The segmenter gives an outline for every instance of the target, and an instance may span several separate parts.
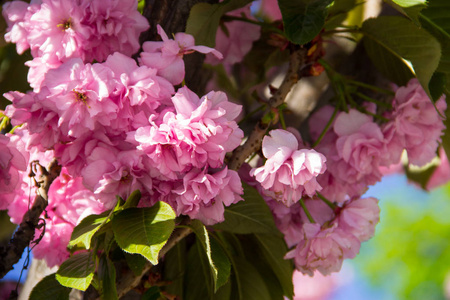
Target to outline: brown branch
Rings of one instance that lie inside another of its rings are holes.
[[[37,195],[31,209],[26,212],[20,225],[7,245],[0,245],[0,278],[2,278],[12,269],[14,264],[18,262],[26,248],[34,238],[35,231],[38,225],[40,216],[48,204],[48,196],[47,194],[50,186],[54,179],[60,175],[61,167],[55,159],[48,165],[48,170],[39,165],[41,173],[38,183]]]
[[[297,83],[301,76],[301,67],[304,65],[306,56],[306,50],[302,48],[295,50],[290,54],[289,68],[280,86],[268,101],[268,107],[263,115],[267,115],[273,109],[275,109],[285,102],[286,97],[291,90],[293,86]],[[244,144],[235,149],[228,164],[229,168],[236,170],[240,167],[247,157],[248,157],[253,153],[259,151],[264,136],[271,123],[260,120],[255,127]]]

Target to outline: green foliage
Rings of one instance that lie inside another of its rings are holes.
[[[96,264],[94,254],[90,252],[82,252],[74,255],[62,263],[62,264],[56,274],[56,278],[61,285],[72,288],[78,289],[84,291],[89,287],[93,278]]]
[[[83,219],[74,229],[71,236],[71,240],[69,243],[68,247],[72,247],[79,246],[85,249],[90,249],[92,238],[95,234],[101,227],[102,225],[106,224],[109,220],[110,215],[111,211],[106,211],[99,215],[91,215]]]
[[[278,236],[263,234],[256,234],[255,236],[258,242],[259,246],[258,248],[262,250],[263,257],[270,267],[275,275],[282,289],[283,294],[291,298],[293,297],[293,290],[292,275],[294,267],[291,261],[283,259],[287,251],[287,247],[283,238]]]
[[[416,25],[420,25],[419,18],[419,14],[427,5],[427,0],[384,0],[404,15],[410,18]]]
[[[169,204],[159,202],[153,206],[148,208],[131,208],[123,210],[114,215],[112,222],[112,226],[117,243],[123,250],[129,253],[141,254],[150,261],[155,266],[158,262],[158,258],[159,252],[166,242],[175,227],[174,220],[176,216]]]
[[[138,254],[132,254],[125,252],[124,251],[124,256],[127,263],[129,267],[137,277],[138,276],[142,273],[146,262],[146,259],[142,256]]]
[[[384,74],[388,74],[394,69],[392,65],[386,65],[381,63],[388,61],[383,59],[379,60],[380,56],[386,56],[386,52],[390,52],[394,56],[401,60],[408,66],[418,79],[424,89],[431,98],[431,94],[429,88],[429,83],[439,63],[441,50],[440,45],[436,39],[426,31],[418,27],[406,19],[401,17],[384,16],[365,21],[362,27],[362,31],[366,37],[365,42],[366,47],[370,49],[367,44],[371,42],[376,43],[380,46],[379,50],[384,49],[384,52],[374,52],[368,51],[368,53],[374,63]]]
[[[101,293],[102,299],[109,300],[117,300],[118,298],[115,280],[116,276],[116,272],[115,267],[111,260],[104,255],[103,254],[100,258],[98,270],[98,275],[101,285]]]
[[[216,243],[212,240],[210,240],[209,234],[204,225],[200,221],[194,220],[190,226],[195,234],[196,234],[197,240],[200,243],[201,247],[206,255],[209,268],[211,274],[213,278],[214,292],[220,287],[226,283],[230,274],[230,262],[221,246]]]
[[[55,277],[55,273],[54,273],[47,276],[40,281],[33,289],[29,297],[30,300],[47,300],[51,299],[58,300],[69,300],[69,294],[71,290],[70,288],[63,286],[57,281]]]
[[[228,12],[242,7],[252,2],[254,0],[227,0],[216,4],[200,3],[196,4],[191,10],[186,26],[186,33],[193,35],[197,45],[203,45],[211,47],[214,47],[216,34],[222,16]]]
[[[293,43],[301,45],[305,44],[318,35],[324,26],[326,18],[328,14],[328,7],[332,2],[332,0],[278,0],[279,5],[282,15],[285,33],[287,38]]]
[[[243,182],[244,192],[244,200],[225,209],[225,221],[221,223],[214,225],[214,228],[218,230],[222,230],[234,233],[244,234],[257,233],[261,233],[272,234],[280,236],[281,234],[276,227],[270,210],[266,203],[256,189],[244,183]]]
[[[170,294],[177,295],[183,298],[183,285],[187,262],[187,254],[186,239],[184,239],[178,243],[165,255],[164,260],[163,279],[170,283],[164,289]]]

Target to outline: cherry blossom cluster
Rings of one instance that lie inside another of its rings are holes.
[[[416,79],[412,79],[406,86],[397,88],[392,103],[392,109],[383,114],[389,122],[376,122],[372,116],[376,111],[374,104],[366,104],[367,110],[372,114],[367,114],[352,108],[338,113],[328,132],[326,126],[332,116],[335,108],[326,105],[310,117],[309,127],[312,138],[317,139],[325,132],[315,149],[310,149],[302,143],[299,133],[292,129],[288,131],[280,129],[271,131],[263,140],[262,151],[265,161],[263,165],[251,169],[247,181],[256,187],[264,197],[272,210],[277,226],[284,234],[287,245],[290,249],[285,258],[293,259],[298,270],[311,276],[317,271],[325,275],[341,270],[343,259],[354,258],[359,251],[361,243],[371,238],[379,219],[378,199],[372,198],[362,198],[369,186],[381,180],[383,168],[399,164],[402,152],[406,151],[410,164],[422,166],[435,158],[444,126],[442,116],[446,108],[446,103],[443,97],[436,102],[436,108]],[[445,172],[444,167],[438,167],[439,173]],[[442,160],[446,164],[446,159],[441,150]]]
[[[138,35],[149,27],[147,20],[137,11],[137,0],[111,1],[87,0],[74,2],[63,0],[44,0],[27,3],[19,1],[8,2],[2,10],[8,25],[7,40],[16,43],[19,54],[29,48],[33,57],[28,78],[34,90],[27,93],[11,92],[3,95],[12,102],[5,111],[15,129],[14,135],[1,136],[2,185],[8,186],[8,190],[2,190],[1,209],[7,209],[13,222],[20,223],[23,215],[33,203],[36,187],[26,167],[30,162],[36,160],[44,166],[55,157],[62,166],[62,172],[49,189],[49,204],[43,217],[46,223],[42,239],[33,251],[36,258],[45,258],[49,266],[60,264],[69,254],[66,249],[73,228],[87,215],[100,213],[114,207],[118,195],[125,199],[137,188],[143,193],[139,206],[150,206],[159,201],[170,203],[176,212],[197,219],[208,225],[223,221],[224,207],[241,200],[242,186],[238,173],[228,169],[224,163],[225,154],[235,149],[241,142],[244,134],[235,121],[241,111],[241,106],[228,101],[226,93],[211,91],[200,98],[186,86],[176,88],[184,79],[185,70],[183,56],[193,52],[210,53],[220,59],[223,55],[213,48],[195,45],[194,37],[184,33],[178,33],[170,40],[161,27],[157,28],[162,40],[158,42],[145,42],[137,62],[130,56],[139,50]]]
[[[293,259],[298,270],[311,276],[317,271],[325,275],[339,271],[345,258],[354,258],[362,243],[373,236],[380,212],[377,199],[363,196],[367,189],[381,179],[384,169],[399,163],[401,154],[406,151],[410,164],[422,166],[435,158],[444,126],[442,118],[446,105],[444,99],[432,103],[416,79],[411,80],[407,86],[397,88],[389,110],[382,115],[383,122],[373,118],[378,112],[374,104],[365,104],[361,111],[349,107],[346,111],[338,112],[332,106],[325,106],[312,115],[309,122],[310,136],[316,142],[314,148],[303,141],[297,129],[273,129],[263,138],[261,161],[252,168],[246,164],[237,172],[226,167],[225,156],[239,146],[244,136],[236,121],[241,112],[241,106],[229,101],[225,92],[211,91],[200,97],[184,85],[185,67],[183,57],[195,51],[208,55],[206,61],[211,64],[224,63],[227,71],[244,57],[260,34],[258,26],[234,20],[225,24],[217,33],[217,49],[196,45],[193,36],[178,32],[172,38],[160,26],[156,27],[162,41],[148,41],[139,46],[139,35],[150,27],[148,22],[137,10],[137,0],[33,0],[29,3],[18,1],[8,2],[2,8],[8,27],[5,39],[16,44],[19,54],[29,49],[33,59],[26,64],[30,67],[28,80],[33,90],[26,93],[10,92],[3,95],[13,103],[4,110],[15,129],[13,134],[0,135],[0,209],[7,209],[12,221],[19,224],[32,203],[37,189],[29,166],[34,160],[45,166],[54,158],[62,165],[62,172],[49,189],[49,202],[45,215],[45,231],[37,230],[43,237],[34,250],[35,258],[45,258],[49,266],[58,265],[68,257],[67,247],[73,228],[87,215],[98,214],[114,207],[119,196],[125,199],[136,189],[143,194],[138,206],[150,206],[161,200],[169,203],[178,215],[185,215],[211,225],[224,220],[224,207],[240,201],[243,192],[241,178],[256,187],[268,204],[289,248],[286,259]],[[249,6],[231,13],[235,17],[250,16]],[[280,12],[274,12],[270,19],[280,19]],[[272,2],[263,1],[263,9]]]

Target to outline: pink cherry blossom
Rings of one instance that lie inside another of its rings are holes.
[[[222,62],[225,65],[231,65],[243,60],[244,56],[249,52],[253,45],[253,42],[259,39],[261,30],[259,26],[245,22],[239,21],[231,21],[229,22],[225,22],[223,26],[226,28],[226,33],[220,25],[217,31],[215,43],[215,47],[223,56],[223,60],[219,57],[211,55],[207,55],[205,62],[211,64],[215,65]],[[250,4],[240,9],[232,11],[227,15],[241,17],[244,15],[247,18],[252,19],[250,9]]]
[[[406,86],[398,88],[393,101],[393,112],[388,116],[394,120],[390,122],[384,127],[384,133],[387,139],[387,145],[392,156],[391,163],[397,163],[400,158],[401,152],[404,148],[407,150],[409,162],[415,165],[422,166],[430,161],[436,156],[439,141],[445,126],[442,118],[436,110],[437,109],[442,115],[446,108],[445,95],[436,102],[436,109],[416,78],[410,80]]]
[[[282,17],[280,9],[276,0],[262,0],[261,3],[261,11],[272,20],[280,20]]]
[[[21,182],[21,171],[24,172],[27,168],[27,158],[20,152],[25,152],[24,145],[17,141],[18,136],[6,136],[0,133],[0,206],[0,210],[6,209],[10,202],[10,198],[15,191],[20,188]]]
[[[214,173],[210,173],[205,170],[194,169],[183,176],[182,184],[172,190],[172,201],[170,202],[175,208],[178,215],[182,214],[190,216],[192,218],[201,220],[204,224],[209,225],[224,221],[224,207],[236,203],[242,199],[239,195],[243,194],[243,190],[240,179],[235,171],[229,170],[226,167],[222,170]]]
[[[193,36],[182,32],[176,33],[173,40],[168,38],[161,26],[157,25],[158,33],[162,37],[162,42],[147,41],[142,46],[144,51],[140,55],[140,64],[157,69],[159,75],[165,78],[174,85],[180,84],[183,80],[185,75],[185,68],[183,58],[184,55],[191,53],[195,51],[206,54],[207,53],[211,53],[218,58],[222,59],[222,54],[216,50],[212,48],[204,46],[195,46],[195,41]]]
[[[324,275],[328,275],[332,272],[336,272],[340,270],[344,259],[349,258],[354,258],[359,251],[360,247],[360,242],[355,236],[344,231],[338,227],[335,222],[328,227],[322,228],[318,223],[304,223],[302,230],[303,240],[299,242],[295,248],[286,254],[285,259],[294,259],[296,268],[303,273],[313,276],[315,269]]]
[[[115,196],[118,195],[124,198],[131,194],[134,190],[138,189],[145,193],[152,190],[152,179],[149,173],[150,165],[147,158],[138,151],[134,150],[120,150],[103,143],[99,143],[86,158],[86,166],[81,171],[84,186],[93,192],[104,204],[107,209],[111,208],[115,202]]]
[[[82,184],[82,178],[72,178],[63,167],[60,176],[54,180],[48,192],[49,203],[46,209],[47,213],[42,215],[45,221],[45,233],[42,239],[33,249],[34,256],[39,259],[45,259],[49,268],[60,264],[70,256],[67,247],[74,227],[80,223],[82,219],[92,214],[99,214],[106,210],[102,203],[95,197],[94,193],[85,189]],[[43,231],[38,229],[35,235],[37,238]]]
[[[439,150],[439,160],[440,158],[439,164],[431,176],[427,184],[426,185],[426,189],[430,191],[447,183],[450,181],[450,164],[448,160],[448,158],[445,151],[443,147],[442,146]]]
[[[334,130],[337,135],[336,148],[340,160],[336,162],[335,172],[344,177],[350,183],[359,181],[363,179],[369,184],[373,184],[381,179],[381,174],[378,167],[383,156],[386,151],[384,145],[384,137],[379,126],[371,120],[372,118],[353,109],[348,112],[350,113],[341,112],[336,119],[334,126]]]
[[[167,178],[174,179],[178,178],[178,172],[184,172],[189,171],[191,167],[202,168],[207,165],[216,168],[222,167],[225,153],[234,150],[240,143],[244,133],[238,127],[235,121],[241,110],[240,106],[228,101],[226,95],[221,92],[211,92],[200,98],[186,87],[179,89],[177,94],[171,98],[174,108],[167,108],[158,116],[152,116],[149,120],[150,126],[138,128],[135,133],[130,139],[134,139],[137,144],[137,148],[145,152],[153,162],[157,169]]]
[[[86,51],[86,62],[90,62],[95,59],[96,61],[103,62],[111,53],[118,52],[130,56],[137,52],[140,48],[139,39],[140,34],[149,28],[148,20],[138,12],[137,8],[138,2],[134,0],[77,0],[81,1],[82,5],[86,5],[85,15],[82,21],[83,26],[86,27],[90,34],[88,41],[84,46],[84,51]]]
[[[11,1],[5,3],[2,8],[2,12],[3,16],[7,23],[8,27],[6,31],[5,38],[6,42],[11,42],[16,44],[17,53],[21,54],[30,47],[27,37],[30,29],[29,27],[30,17],[40,8],[40,3],[36,3],[39,1],[31,1],[31,4],[27,3],[23,1]]]
[[[374,234],[375,226],[379,221],[380,210],[378,206],[378,199],[371,197],[366,198],[361,198],[353,199],[344,205],[339,215],[338,220],[339,227],[357,237],[361,242],[369,240]]]
[[[262,148],[263,155],[267,159],[264,166],[252,169],[250,175],[255,177],[257,181],[261,183],[262,187],[267,190],[266,194],[289,206],[296,202],[304,195],[312,196],[323,188],[317,182],[316,177],[320,174],[324,173],[326,169],[325,163],[326,159],[323,155],[313,150],[304,149],[298,150],[298,143],[296,138],[292,133],[280,129],[273,130],[263,139]]]

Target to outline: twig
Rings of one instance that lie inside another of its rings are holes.
[[[41,173],[38,183],[38,188],[36,197],[33,205],[30,210],[27,211],[13,237],[7,245],[0,245],[0,278],[3,278],[13,267],[13,265],[17,263],[21,257],[25,249],[34,238],[35,231],[38,225],[40,215],[42,214],[48,203],[48,191],[51,184],[55,178],[59,176],[61,169],[61,167],[55,159],[48,165],[48,170],[39,165]]]
[[[301,72],[301,66],[304,64],[306,55],[306,49],[301,48],[291,52],[290,59],[289,68],[280,86],[269,100],[265,115],[275,108],[283,104],[288,94],[301,77],[300,70]],[[235,149],[228,164],[229,168],[232,169],[237,170],[242,164],[252,153],[256,152],[260,149],[263,137],[271,124],[260,120],[255,127],[244,144]]]

